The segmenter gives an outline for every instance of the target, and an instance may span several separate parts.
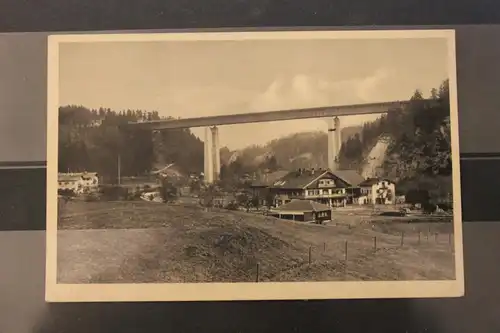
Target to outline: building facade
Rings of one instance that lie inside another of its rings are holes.
[[[70,191],[76,194],[81,194],[94,192],[98,190],[99,183],[98,174],[94,172],[85,172],[81,173],[58,173],[58,191]]]
[[[361,190],[361,194],[358,199],[358,202],[360,205],[365,204],[396,204],[396,198],[395,183],[388,179],[382,178],[370,178],[359,184]]]
[[[275,197],[274,207],[278,207],[288,203],[295,199],[309,200],[332,207],[338,207],[345,206],[348,201],[348,190],[351,186],[349,183],[337,176],[329,170],[315,169],[305,170],[307,169],[300,169],[290,173],[276,181],[269,187]]]
[[[329,206],[318,203],[312,200],[293,199],[293,200],[286,204],[280,206],[269,211],[268,215],[283,219],[304,222],[311,222],[321,224],[327,221],[330,221],[332,216],[331,207]]]

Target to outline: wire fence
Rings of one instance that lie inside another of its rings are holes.
[[[453,232],[443,233],[433,231],[429,228],[426,232],[419,231],[415,232],[402,231],[397,235],[371,236],[371,245],[367,242],[363,242],[362,246],[359,241],[350,240],[331,242],[323,242],[321,246],[316,245],[307,247],[307,260],[302,264],[311,266],[315,261],[325,259],[328,254],[333,251],[337,254],[341,251],[339,260],[343,267],[347,270],[349,261],[352,260],[356,252],[365,251],[375,256],[379,255],[386,250],[396,251],[410,248],[431,249],[441,245],[443,251],[454,254],[454,241]],[[262,272],[261,263],[256,263],[256,282],[262,281]],[[388,241],[388,236],[391,236]]]

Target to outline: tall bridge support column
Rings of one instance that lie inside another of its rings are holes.
[[[221,164],[220,155],[219,134],[218,128],[219,127],[215,126],[211,128],[212,136],[212,150],[213,172],[213,177],[214,181],[216,181],[220,179],[220,174]]]
[[[339,117],[335,117],[334,120],[334,124],[336,131],[334,132],[335,134],[336,140],[335,138],[336,145],[336,149],[337,157],[336,155],[337,163],[337,167],[339,167],[338,164],[338,160],[342,143],[341,134],[341,126],[340,119]]]
[[[338,117],[332,118],[334,119],[329,119],[328,126],[328,168],[333,171],[338,170],[338,159],[340,150],[341,142],[341,134],[340,121]]]
[[[214,126],[214,127],[205,127],[204,153],[204,174],[206,183],[213,183],[220,179],[220,170],[221,166],[220,155],[219,134],[218,127]]]
[[[212,138],[209,127],[205,127],[204,144],[204,179],[205,183],[212,183],[214,182],[213,175],[213,164],[212,145],[211,141]]]

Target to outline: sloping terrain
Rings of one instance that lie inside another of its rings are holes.
[[[373,178],[378,176],[377,171],[383,164],[385,160],[387,150],[389,146],[389,141],[386,139],[380,138],[373,147],[370,151],[365,159],[365,163],[363,166],[361,174],[364,178]]]
[[[357,218],[359,222],[357,227],[306,224],[235,211],[206,211],[197,207],[135,202],[69,202],[63,209],[58,239],[58,271],[60,283],[76,283],[97,282],[101,283],[164,282],[249,282],[258,281],[305,281],[344,280],[449,279],[454,277],[453,252],[447,237],[442,235],[438,241],[432,239],[417,243],[417,232],[427,232],[427,224],[408,225],[402,247],[399,232],[389,233],[378,231],[367,223],[362,224],[360,218],[346,214],[335,217],[338,224]],[[439,233],[450,228],[452,223],[440,224]],[[348,249],[348,267],[344,268],[346,241]],[[376,236],[377,251],[373,250]]]

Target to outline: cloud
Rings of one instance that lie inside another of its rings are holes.
[[[371,101],[377,99],[378,95],[380,94],[380,90],[384,88],[384,85],[390,84],[392,80],[396,78],[395,72],[386,68],[381,68],[376,71],[373,75],[362,80],[358,84],[357,93],[360,98],[365,101]]]
[[[332,105],[337,105],[361,103],[365,103],[377,101],[380,95],[381,89],[394,79],[394,73],[387,69],[383,68],[376,71],[370,76],[364,78],[339,81],[330,81],[324,78],[301,74],[294,76],[290,78],[280,77],[275,80],[268,86],[266,90],[257,96],[250,102],[249,111],[254,112],[260,112],[274,110],[282,110],[298,108],[305,108]]]
[[[205,113],[210,109],[210,114],[226,114],[248,112],[260,112],[301,108],[374,102],[380,100],[384,100],[384,96],[381,92],[393,78],[393,73],[385,69],[379,69],[369,76],[364,78],[340,81],[332,81],[319,76],[300,74],[288,77],[282,76],[277,78],[261,91],[251,91],[219,86],[203,87],[198,88],[190,87],[180,93],[175,92],[176,103],[189,105],[191,100],[196,100],[198,105],[203,102]],[[245,147],[251,143],[256,144],[262,144],[273,139],[296,132],[307,131],[326,130],[327,126],[323,119],[308,119],[298,121],[294,120],[278,125],[271,123],[248,124],[222,127],[220,133],[220,141],[223,146],[228,146],[232,149]],[[346,116],[342,126],[358,125],[370,120],[374,120],[377,116]],[[199,129],[192,129],[195,134],[203,138],[203,132]],[[187,110],[184,116],[196,116]]]
[[[215,85],[211,86],[195,86],[183,87],[167,90],[167,96],[159,96],[160,101],[166,101],[172,109],[174,109],[176,114],[183,117],[194,117],[225,114],[241,113],[242,106],[244,106],[255,96],[255,92],[222,85]],[[193,108],[194,103],[197,107]]]

